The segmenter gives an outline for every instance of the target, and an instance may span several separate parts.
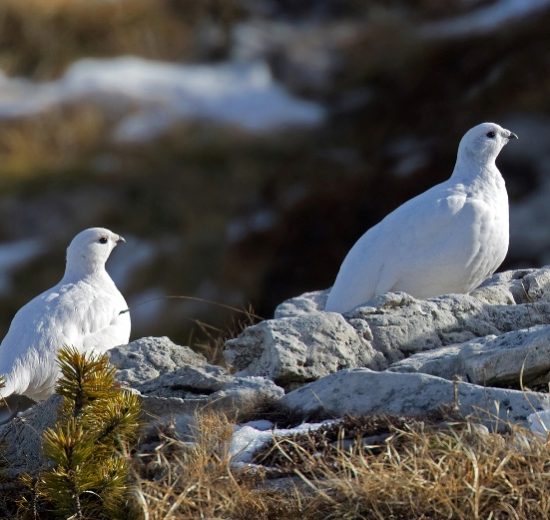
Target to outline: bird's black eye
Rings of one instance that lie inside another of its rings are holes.
[[[97,241],[102,244],[106,244],[108,241],[107,237],[102,237]]]
[[[496,135],[495,131],[490,131],[485,135],[489,138],[494,138]]]

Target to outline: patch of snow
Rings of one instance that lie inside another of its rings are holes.
[[[333,20],[321,23],[301,22],[295,20],[265,19],[251,17],[246,21],[235,25],[232,30],[232,57],[239,61],[269,60],[273,55],[281,55],[282,59],[277,61],[277,72],[279,77],[285,78],[285,83],[292,85],[300,91],[314,92],[321,95],[330,90],[352,43],[360,41],[365,31],[364,21],[342,20]]]
[[[274,227],[276,219],[275,213],[270,210],[263,210],[245,217],[238,217],[229,222],[227,226],[226,235],[228,242],[233,243],[240,242],[251,234],[264,232]]]
[[[545,411],[536,412],[528,416],[527,419],[529,427],[532,432],[545,438],[547,437],[550,430],[550,410],[543,410]]]
[[[0,244],[0,294],[5,295],[9,293],[11,289],[11,272],[29,262],[45,251],[44,243],[40,240],[36,239],[26,239]]]
[[[445,38],[457,37],[468,35],[489,33],[499,29],[507,23],[536,14],[540,11],[550,8],[550,0],[499,0],[489,5],[478,8],[469,13],[449,19],[430,23],[421,28],[421,34],[428,37]]]
[[[263,431],[270,430],[274,428],[274,423],[268,420],[262,419],[258,419],[260,420],[253,420],[245,423],[240,426],[249,426],[256,429],[256,430]]]
[[[289,436],[310,431],[314,431],[323,426],[335,424],[337,420],[327,420],[317,423],[304,423],[293,428],[277,429],[260,429],[266,427],[265,421],[261,421],[259,427],[253,427],[254,421],[236,426],[232,438],[229,452],[232,458],[232,463],[237,466],[251,464],[255,454],[275,436]]]
[[[154,138],[178,121],[198,119],[225,125],[234,125],[251,132],[267,132],[290,126],[316,126],[325,118],[325,109],[317,103],[297,98],[288,92],[274,80],[266,63],[260,61],[245,63],[236,61],[210,65],[183,65],[126,56],[110,59],[83,59],[74,63],[59,80],[37,84],[24,79],[0,77],[0,118],[15,118],[34,115],[50,110],[65,103],[91,102],[121,118],[113,137],[119,141],[144,141]]]

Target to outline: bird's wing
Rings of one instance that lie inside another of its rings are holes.
[[[21,375],[16,376],[18,388],[12,391],[22,393],[28,386],[39,387],[56,372],[57,351],[64,346],[73,346],[81,350],[91,346],[98,347],[105,345],[101,350],[120,344],[128,342],[130,331],[129,314],[120,312],[127,310],[126,302],[114,285],[99,289],[82,282],[72,284],[58,285],[36,297],[20,309],[16,314],[5,337],[0,346],[0,373],[8,375],[15,371],[33,381],[20,383]]]
[[[85,352],[93,351],[97,353],[102,353],[115,346],[125,344],[129,341],[131,327],[129,310],[126,308],[117,313],[108,324],[91,332],[83,338],[83,348]]]
[[[58,285],[36,297],[21,308],[14,317],[7,333],[0,345],[0,373],[5,376],[5,386],[0,392],[3,397],[16,393],[21,394],[31,389],[53,386],[57,374],[56,357],[57,350],[62,346],[71,344],[76,332],[76,327],[60,327],[61,314],[59,310],[59,301],[63,300],[64,290],[63,286]],[[72,310],[69,305],[65,311]],[[72,322],[69,315],[68,323]]]
[[[460,185],[444,191],[436,198],[420,198],[418,203],[407,208],[393,222],[388,222],[384,240],[386,251],[394,252],[394,260],[387,263],[386,267],[377,287],[377,294],[395,289],[404,291],[409,287],[415,287],[417,293],[422,297],[423,290],[414,280],[415,276],[435,285],[446,290],[461,290],[468,285],[468,276],[479,271],[479,262],[485,261],[481,252],[491,238],[490,228],[494,222],[494,210],[485,200],[467,195]],[[426,289],[426,293],[430,295],[434,291]]]
[[[456,233],[462,224],[456,216],[463,212],[467,196],[461,189],[451,189],[447,182],[434,187],[405,203],[368,231],[356,242],[344,260],[328,299],[326,309],[343,312],[367,301],[376,295],[389,291],[394,287],[404,270],[408,270],[408,265],[421,260],[413,258],[418,252],[423,259],[426,253],[436,255],[440,252],[435,250],[429,251],[433,244],[441,243],[453,239],[460,241],[460,233]]]
[[[80,304],[80,309],[77,321],[81,327],[79,334],[79,347],[87,352],[93,349],[97,352],[103,352],[114,346],[127,343],[130,335],[130,317],[127,302],[112,282],[100,288],[94,288],[93,297],[89,297],[82,293],[78,296],[85,296]]]

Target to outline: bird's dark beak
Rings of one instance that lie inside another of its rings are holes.
[[[508,136],[509,141],[511,139],[519,139],[517,135],[518,134],[516,134],[512,132],[511,131],[509,135]]]
[[[123,237],[119,235],[117,240],[116,241],[117,245],[121,243],[126,243],[126,241]]]

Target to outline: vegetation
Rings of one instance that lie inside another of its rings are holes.
[[[328,433],[276,439],[270,448],[260,456],[271,470],[231,468],[227,445],[233,427],[221,416],[203,415],[198,421],[197,443],[192,446],[166,438],[155,454],[138,460],[135,464],[137,495],[143,518],[158,520],[206,518],[303,520],[340,519],[512,519],[547,519],[550,514],[550,479],[547,442],[526,431],[515,428],[503,434],[488,431],[480,425],[467,421],[442,422],[380,418],[360,421],[380,432],[385,428],[388,434],[384,440],[369,445],[326,442]],[[348,419],[357,428],[357,420]],[[272,480],[277,475],[283,479]]]
[[[117,518],[122,516],[127,496],[128,446],[136,437],[140,407],[137,396],[117,386],[114,377],[115,369],[109,366],[108,356],[83,355],[73,348],[65,348],[58,354],[62,376],[57,387],[57,393],[64,397],[55,426],[45,431],[43,437],[43,450],[45,457],[53,462],[53,468],[43,471],[36,479],[26,475],[23,480],[32,492],[21,501],[21,511],[26,513],[29,518],[49,518],[49,512],[53,510],[55,517],[72,518],[76,520]]]
[[[550,490],[549,441],[513,425],[500,424],[499,431],[491,431],[473,420],[460,418],[453,409],[421,418],[375,416],[343,418],[316,431],[275,438],[256,454],[253,465],[233,465],[229,451],[234,425],[225,416],[208,410],[197,414],[192,438],[184,442],[168,429],[153,431],[153,443],[137,441],[140,408],[137,396],[117,386],[107,356],[85,356],[72,349],[62,349],[59,360],[62,375],[56,390],[62,397],[57,423],[43,434],[43,452],[52,465],[39,474],[22,478],[21,487],[2,496],[2,510],[14,509],[8,502],[18,501],[17,518],[38,520],[51,518],[159,520],[224,519],[292,520],[351,519],[545,519],[550,517]],[[296,419],[271,411],[271,418],[282,422]]]
[[[24,4],[15,0],[3,0],[0,6],[0,68],[10,74],[24,75],[42,79],[58,76],[73,60],[85,56],[114,56],[124,54],[135,54],[150,58],[169,60],[179,60],[186,57],[195,50],[193,28],[197,23],[199,16],[210,16],[227,23],[239,15],[236,3],[231,0],[206,0],[202,2],[179,2],[171,0],[118,0],[111,2],[103,2],[80,0],[50,0],[46,2],[30,0]]]

